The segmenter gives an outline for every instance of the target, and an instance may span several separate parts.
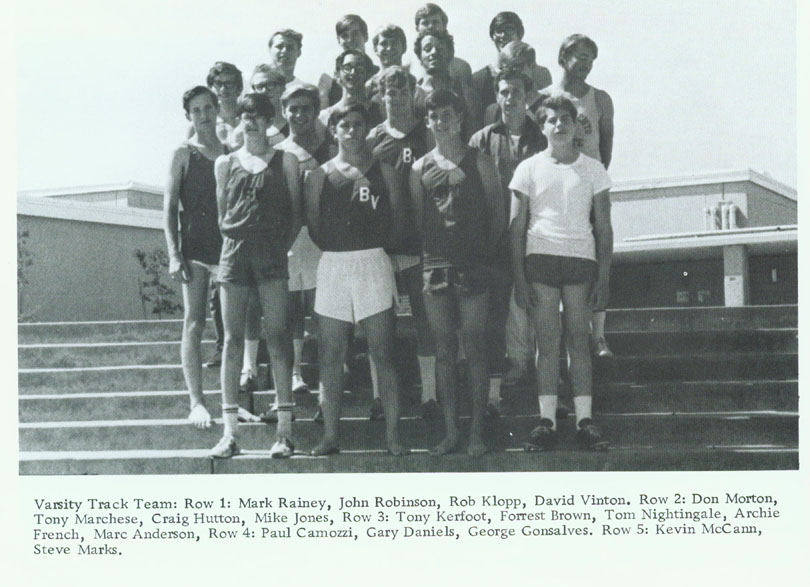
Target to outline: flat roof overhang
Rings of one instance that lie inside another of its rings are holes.
[[[789,254],[798,252],[798,229],[797,225],[758,227],[705,232],[656,235],[645,235],[629,238],[614,244],[613,260],[618,263],[647,262],[723,258],[723,248],[727,246],[745,245],[751,255]]]

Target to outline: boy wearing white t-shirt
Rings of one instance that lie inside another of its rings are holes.
[[[520,307],[528,309],[536,330],[539,353],[537,380],[541,418],[539,425],[531,431],[527,449],[551,448],[556,442],[556,416],[560,337],[564,331],[566,348],[570,358],[569,373],[573,392],[578,444],[586,448],[601,446],[599,429],[592,423],[592,369],[589,342],[590,307],[594,304],[606,304],[609,292],[609,278],[613,236],[610,218],[610,179],[601,163],[581,153],[574,144],[577,110],[571,101],[560,95],[545,100],[536,113],[549,146],[546,150],[522,162],[517,168],[509,186],[513,193],[510,232],[516,301]],[[559,306],[562,300],[564,328],[560,324]]]

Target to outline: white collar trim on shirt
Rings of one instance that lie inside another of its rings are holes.
[[[392,138],[397,139],[401,139],[408,135],[390,125],[390,121],[387,119],[383,122],[384,128],[386,131]]]

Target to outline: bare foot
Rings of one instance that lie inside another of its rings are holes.
[[[238,411],[238,422],[260,422],[263,420],[258,416],[253,414],[247,410],[239,406]]]
[[[487,453],[489,449],[483,441],[480,436],[471,434],[467,449],[467,454],[471,456],[481,456]]]
[[[337,442],[324,439],[321,443],[311,450],[310,455],[313,456],[327,456],[337,454],[339,453],[339,448]]]
[[[388,442],[387,445],[387,452],[393,456],[403,456],[408,454],[411,452],[408,448],[401,445],[397,442]]]
[[[443,455],[452,453],[456,451],[458,442],[458,435],[448,435],[445,439],[441,441],[438,445],[431,449],[431,454],[438,455]]]
[[[212,423],[212,419],[209,412],[203,404],[197,404],[192,407],[187,418],[191,422],[193,426],[199,429],[205,429],[210,427]]]

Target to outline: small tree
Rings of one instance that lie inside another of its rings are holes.
[[[18,279],[17,283],[18,303],[18,321],[21,322],[31,320],[32,316],[25,313],[24,308],[24,291],[26,286],[29,285],[29,274],[28,269],[33,265],[34,255],[29,246],[29,240],[30,234],[28,230],[21,230],[17,229],[17,273]]]
[[[134,253],[144,273],[138,279],[140,295],[145,318],[147,314],[147,306],[152,305],[151,314],[157,314],[161,320],[164,314],[171,315],[182,309],[182,304],[175,301],[176,291],[162,281],[167,276],[168,262],[168,257],[163,248],[148,252],[137,248]]]

